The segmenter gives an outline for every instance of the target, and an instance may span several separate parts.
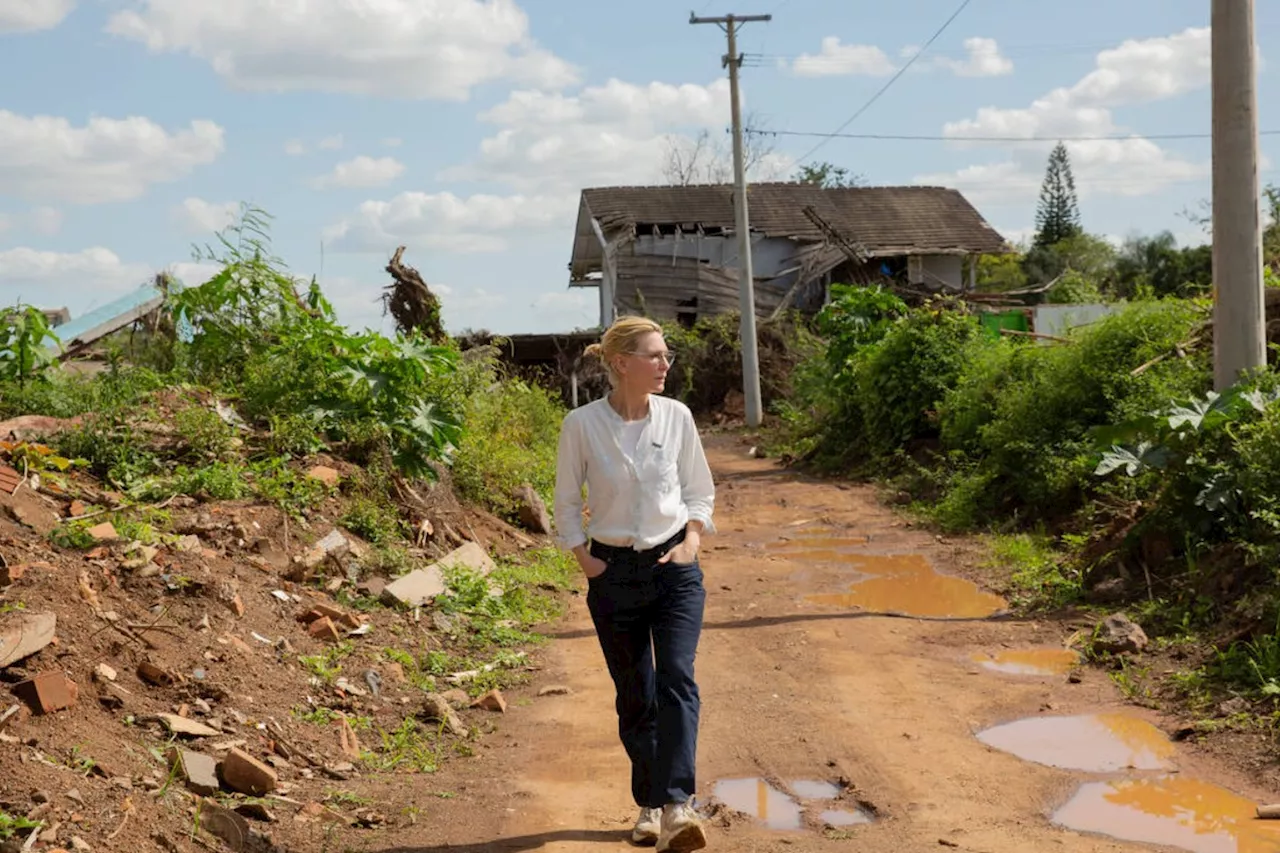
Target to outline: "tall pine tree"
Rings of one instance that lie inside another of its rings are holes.
[[[1059,142],[1050,156],[1040,196],[1036,217],[1036,229],[1035,246],[1044,248],[1055,245],[1063,240],[1082,233],[1076,191],[1067,149],[1063,143]]]

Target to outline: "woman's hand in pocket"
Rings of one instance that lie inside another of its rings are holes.
[[[602,560],[594,556],[588,554],[584,558],[579,560],[580,566],[585,576],[588,580],[597,578],[607,570],[607,564]]]

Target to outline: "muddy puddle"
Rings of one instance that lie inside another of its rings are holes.
[[[1141,719],[1123,714],[1076,715],[1030,718],[990,728],[978,733],[977,738],[986,745],[1029,761],[1058,768],[1092,772],[1116,772],[1126,770],[1167,770],[1177,748],[1162,731]]]
[[[771,542],[765,545],[766,550],[778,552],[792,552],[789,556],[800,556],[794,552],[809,553],[815,552],[835,554],[842,554],[853,549],[865,546],[869,543],[869,538],[864,536],[846,536],[824,533],[819,535],[807,536],[796,535],[794,538]]]
[[[1170,776],[1158,778],[1087,783],[1053,815],[1053,823],[1073,830],[1106,835],[1120,840],[1172,847],[1196,853],[1280,853],[1280,822],[1256,820],[1254,803],[1218,787],[1194,778]]]
[[[1006,604],[1000,597],[984,591],[971,581],[937,572],[923,555],[848,555],[844,561],[863,576],[849,587],[848,592],[805,596],[807,601],[816,605],[924,617],[959,618],[984,618],[1005,610]]]
[[[988,670],[1005,674],[1023,676],[1052,676],[1067,675],[1079,662],[1079,654],[1073,650],[1062,648],[1046,648],[1042,649],[1013,649],[1001,651],[994,654],[978,653],[972,656],[972,660]]]
[[[803,825],[806,808],[800,801],[816,803],[827,806],[818,812],[818,819],[832,826],[845,827],[872,823],[871,817],[857,807],[849,807],[834,802],[840,793],[840,788],[830,782],[815,780],[799,780],[788,783],[798,800],[779,790],[763,778],[747,778],[720,780],[714,787],[714,797],[733,810],[749,815],[771,830],[780,831],[800,830]]]

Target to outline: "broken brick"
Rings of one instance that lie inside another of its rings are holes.
[[[88,535],[96,541],[101,542],[108,542],[117,540],[119,536],[114,526],[111,522],[104,522],[100,524],[90,528],[86,531]]]
[[[299,621],[310,624],[322,618],[327,617],[334,621],[342,619],[345,615],[344,611],[339,608],[326,604],[317,604],[308,611],[298,617]]]
[[[501,713],[505,713],[507,706],[506,702],[500,690],[494,689],[485,694],[476,700],[472,705],[474,707]]]
[[[18,581],[25,573],[28,567],[25,563],[15,565],[0,565],[0,586],[8,586]]]
[[[245,614],[245,606],[240,595],[236,594],[228,604],[238,617],[243,617]]]
[[[73,500],[70,505],[68,511],[70,517],[75,518],[82,516],[87,512],[87,507],[82,500]]]
[[[138,665],[137,674],[142,681],[156,686],[165,687],[172,686],[179,681],[177,676],[148,661],[144,661]]]
[[[312,622],[308,629],[309,635],[315,638],[330,641],[339,641],[341,636],[333,622],[329,617],[323,617]]]
[[[341,477],[340,473],[336,470],[330,467],[321,465],[317,465],[308,471],[307,476],[320,481],[331,488],[337,485]]]
[[[37,714],[49,714],[72,707],[76,702],[78,695],[78,686],[59,671],[49,671],[37,675],[14,686],[13,694],[23,701]]]
[[[278,784],[278,777],[274,770],[241,750],[233,747],[220,765],[221,780],[232,790],[250,796],[261,797],[274,791]]]

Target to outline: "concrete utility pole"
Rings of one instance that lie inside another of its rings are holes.
[[[771,21],[772,15],[700,17],[691,12],[690,24],[717,24],[727,33],[727,53],[722,60],[729,70],[735,185],[735,229],[738,235],[740,276],[740,334],[742,353],[746,423],[751,427],[759,427],[763,418],[762,398],[760,384],[752,259],[739,92],[739,72],[743,57],[737,53],[736,37],[738,28],[745,23]]]
[[[1258,146],[1254,0],[1212,0],[1211,25],[1213,173],[1212,213],[1213,247],[1215,387],[1220,391],[1236,383],[1244,373],[1266,365],[1266,349],[1261,220],[1259,205]]]

